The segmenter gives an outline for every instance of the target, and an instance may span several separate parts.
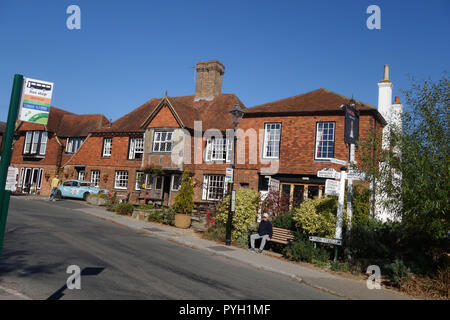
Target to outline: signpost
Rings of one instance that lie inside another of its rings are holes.
[[[15,124],[17,118],[19,105],[21,98],[21,94],[23,82],[23,75],[16,74],[14,78],[6,127],[4,139],[4,146],[0,164],[0,258],[2,249],[5,230],[8,210],[11,190],[6,190],[6,182],[12,151],[12,146]]]
[[[233,181],[233,174],[234,169],[232,168],[226,168],[225,183],[232,183]]]
[[[47,124],[48,120],[54,83],[24,77],[21,101],[20,103],[19,120],[24,121],[42,124]]]
[[[342,244],[342,240],[338,239],[324,238],[312,236],[309,236],[309,240],[314,242],[318,242],[330,244],[337,245],[341,246]]]
[[[331,157],[330,162],[337,164],[343,165],[347,165],[347,161],[334,158],[332,158]]]
[[[325,193],[326,195],[339,196],[339,189],[340,183],[337,181],[329,179],[327,179],[325,185]]]
[[[14,78],[4,139],[4,147],[0,162],[0,258],[1,255],[5,231],[11,191],[15,191],[17,175],[18,172],[16,168],[9,168],[12,152],[12,145],[16,120],[20,120],[42,124],[47,124],[48,120],[51,100],[53,89],[53,83],[24,77],[23,75],[15,74]]]
[[[321,178],[335,179],[339,179],[339,173],[335,170],[331,168],[325,168],[321,170],[320,169],[317,173],[317,176]]]

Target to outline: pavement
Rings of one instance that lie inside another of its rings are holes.
[[[378,289],[368,289],[365,281],[351,279],[296,263],[285,261],[269,255],[266,251],[262,254],[253,253],[248,250],[203,239],[198,233],[191,229],[181,229],[166,225],[138,220],[128,216],[121,216],[108,211],[104,208],[83,203],[81,209],[75,204],[71,209],[119,226],[129,229],[141,234],[169,241],[179,245],[211,253],[249,266],[253,268],[283,276],[310,287],[343,299],[368,300],[397,300],[412,299],[411,297],[401,294],[395,291],[384,288]],[[30,299],[15,290],[0,286],[0,300],[8,299]],[[65,200],[65,206],[71,207],[71,200]],[[48,201],[41,198],[42,201]]]
[[[368,289],[366,281],[359,281],[332,274],[328,272],[310,268],[294,263],[281,260],[266,253],[261,254],[253,253],[248,250],[232,246],[228,246],[201,238],[200,235],[191,229],[180,229],[175,227],[162,224],[143,221],[127,216],[122,216],[108,211],[101,207],[89,206],[89,208],[75,209],[103,220],[109,221],[140,232],[144,232],[156,237],[167,240],[192,248],[211,252],[215,254],[247,264],[255,268],[271,272],[285,276],[317,289],[333,294],[342,298],[364,300],[403,300],[412,298],[392,290],[384,288],[378,289]]]

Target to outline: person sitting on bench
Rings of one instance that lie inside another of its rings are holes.
[[[261,243],[259,248],[258,253],[261,253],[263,251],[266,241],[270,241],[273,234],[272,224],[271,223],[268,219],[269,215],[266,213],[263,214],[263,219],[260,224],[258,229],[258,233],[256,234],[252,234],[250,237],[251,248],[250,249],[251,252],[254,252],[255,246],[255,240],[257,239],[261,239]]]

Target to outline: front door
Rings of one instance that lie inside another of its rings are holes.
[[[153,185],[151,191],[151,198],[161,200],[163,196],[163,192],[164,180],[162,176],[155,176],[153,180]]]

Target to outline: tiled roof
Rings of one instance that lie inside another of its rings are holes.
[[[194,121],[202,121],[203,130],[210,128],[215,128],[220,130],[224,130],[233,127],[229,113],[229,110],[233,109],[236,100],[240,102],[242,109],[246,109],[242,102],[233,94],[220,94],[212,100],[206,100],[194,101],[195,95],[186,96],[166,97],[184,127],[193,129],[194,125]],[[122,117],[112,123],[111,127],[94,130],[91,132],[103,133],[144,132],[145,130],[143,125],[147,119],[151,116],[160,104],[163,98],[153,98],[134,110]]]
[[[248,114],[271,113],[285,113],[306,112],[329,111],[337,111],[341,110],[340,106],[349,102],[350,98],[344,96],[323,88],[303,94],[256,106],[249,108],[247,112]],[[377,111],[376,107],[356,100],[356,108],[359,110],[368,110]]]
[[[62,117],[60,125],[57,131],[57,135],[63,137],[80,137],[87,136],[90,131],[106,126],[109,122],[103,114],[74,115],[67,114]]]
[[[55,133],[59,136],[66,137],[87,136],[90,131],[107,125],[108,121],[102,114],[79,115],[54,107],[50,107],[49,119],[47,125],[39,124],[28,122],[22,122],[17,129],[19,131],[46,130]]]
[[[50,132],[56,133],[57,129],[60,127],[62,118],[65,115],[74,115],[73,113],[54,107],[50,107],[50,110],[49,117],[47,125],[39,124],[28,122],[22,122],[19,126],[17,130],[20,131],[43,130],[46,130]]]

